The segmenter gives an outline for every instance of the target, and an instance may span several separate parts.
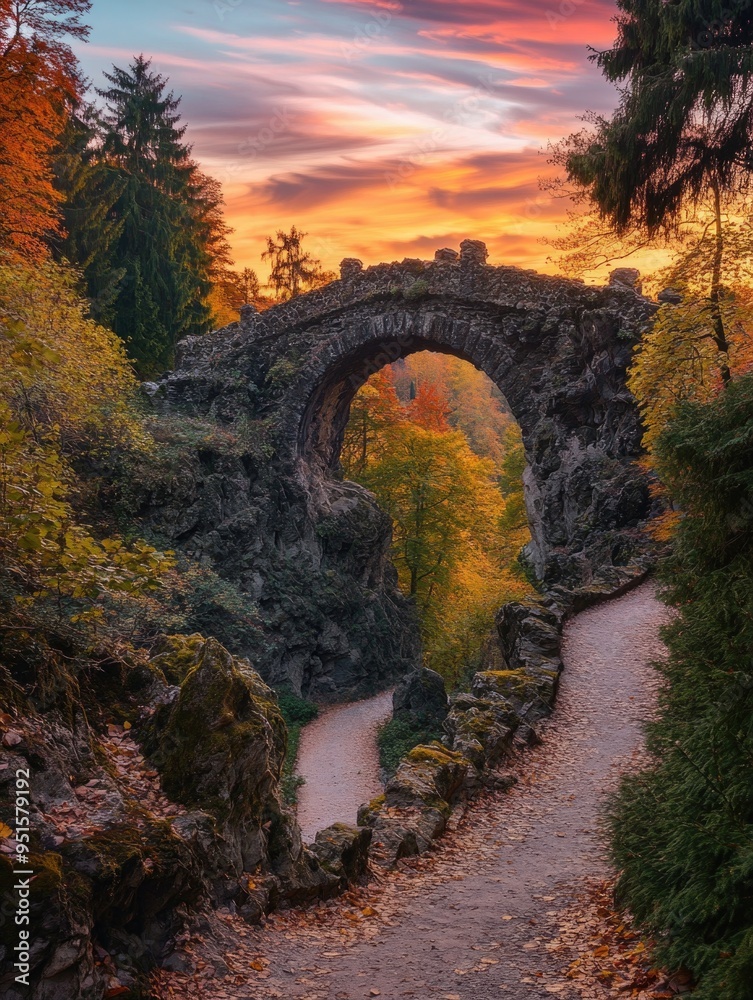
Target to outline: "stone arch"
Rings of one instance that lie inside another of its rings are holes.
[[[352,335],[332,341],[317,359],[320,378],[308,396],[302,396],[300,410],[297,406],[292,416],[298,420],[297,445],[299,458],[306,466],[313,466],[330,473],[336,473],[339,454],[352,400],[371,375],[390,363],[424,350],[452,355],[470,363],[489,376],[505,395],[514,388],[505,376],[514,366],[514,361],[495,335],[500,321],[493,309],[470,308],[452,303],[443,303],[441,307],[389,308],[375,315],[358,310],[346,317],[352,329]]]
[[[417,657],[418,631],[411,608],[401,601],[390,559],[390,523],[367,490],[338,478],[337,459],[351,398],[374,369],[423,348],[454,354],[485,372],[499,386],[522,430],[528,464],[524,482],[532,539],[528,555],[534,573],[549,586],[582,587],[618,567],[611,580],[625,579],[651,561],[642,523],[652,514],[647,481],[638,464],[642,434],[638,408],[626,385],[633,347],[657,307],[639,294],[634,274],[621,270],[607,286],[597,287],[516,268],[488,266],[484,244],[466,240],[460,251],[440,250],[433,261],[411,260],[363,268],[359,261],[344,260],[339,281],[261,313],[244,306],[239,323],[180,343],[175,371],[145,389],[160,410],[210,421],[233,445],[225,454],[220,445],[198,450],[192,467],[175,478],[175,495],[160,500],[152,516],[158,530],[180,548],[211,565],[261,602],[273,623],[268,645],[253,653],[266,678],[324,696],[365,691],[405,670]]]
[[[306,325],[308,346],[299,376],[288,391],[283,408],[285,433],[302,481],[313,482],[337,475],[339,452],[353,397],[369,376],[386,364],[424,349],[453,354],[484,372],[499,387],[522,431],[528,462],[524,486],[533,540],[528,553],[536,575],[549,582],[586,583],[598,567],[630,563],[641,547],[639,525],[650,513],[646,481],[634,462],[640,454],[641,427],[636,405],[625,384],[633,345],[654,307],[623,279],[603,289],[511,268],[492,268],[480,262],[479,244],[471,243],[475,255],[469,263],[462,254],[429,263],[412,261],[360,271],[360,262],[344,261],[341,288],[350,297]]]

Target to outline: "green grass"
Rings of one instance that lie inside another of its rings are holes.
[[[428,743],[433,740],[440,739],[442,734],[441,730],[429,727],[415,725],[401,719],[391,719],[380,728],[377,739],[379,750],[380,764],[388,776],[394,775],[403,757],[417,745]]]
[[[281,713],[288,729],[288,743],[281,783],[281,790],[284,802],[289,805],[296,804],[298,790],[305,781],[296,769],[302,728],[318,716],[318,706],[286,690],[278,691],[278,701]]]

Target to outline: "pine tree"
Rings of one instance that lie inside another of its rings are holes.
[[[112,248],[112,263],[124,273],[108,320],[124,341],[143,375],[169,367],[176,341],[186,335],[206,332],[211,318],[207,300],[211,288],[210,271],[213,262],[208,245],[206,206],[201,199],[207,188],[190,156],[190,147],[184,142],[185,126],[180,125],[179,99],[166,91],[166,79],[151,70],[151,63],[139,55],[127,70],[116,67],[105,76],[111,86],[97,91],[106,103],[99,154],[103,163],[115,171],[125,183],[112,211],[120,226]]]
[[[96,91],[105,101],[104,112],[83,106],[70,122],[63,151],[57,160],[57,185],[65,200],[64,213],[67,235],[56,244],[56,253],[82,269],[93,314],[122,337],[142,376],[169,368],[177,339],[209,330],[213,318],[212,289],[231,280],[227,225],[224,220],[222,193],[218,182],[202,173],[192,159],[178,111],[180,100],[166,90],[167,80],[151,70],[151,63],[139,55],[127,70],[116,67],[105,76],[110,86]]]
[[[55,187],[62,196],[62,214],[63,232],[52,241],[52,251],[59,262],[74,262],[84,277],[84,291],[90,301],[90,311],[93,318],[112,326],[116,301],[126,272],[124,267],[119,267],[114,259],[114,246],[123,229],[123,220],[116,214],[115,207],[125,189],[127,178],[123,173],[104,162],[96,145],[101,124],[93,107],[83,104],[69,119],[61,143],[62,149],[55,162]]]
[[[279,301],[285,301],[326,284],[335,279],[336,275],[323,269],[320,261],[303,249],[302,243],[307,234],[293,226],[289,233],[278,229],[275,238],[267,237],[267,249],[262,255],[262,259],[271,261],[268,284]]]
[[[684,208],[710,195],[738,194],[748,189],[753,163],[753,21],[750,3],[732,4],[726,9],[716,0],[619,0],[618,37],[613,49],[592,56],[610,81],[623,85],[620,104],[612,119],[591,118],[593,128],[570,137],[566,163],[569,179],[587,191],[602,214],[621,231],[635,224],[652,235],[664,228],[673,228]]]

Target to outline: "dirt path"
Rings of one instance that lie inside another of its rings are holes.
[[[557,709],[546,730],[544,743],[520,761],[520,782],[509,794],[486,797],[475,804],[458,830],[441,840],[436,850],[348,897],[311,910],[273,916],[264,930],[252,930],[230,916],[213,944],[188,947],[207,964],[197,975],[169,979],[174,991],[160,996],[248,1000],[360,1000],[364,997],[475,1000],[504,997],[537,1000],[552,995],[568,999],[616,996],[616,991],[593,981],[566,979],[562,972],[578,954],[578,941],[561,930],[564,919],[594,879],[604,878],[607,868],[597,834],[599,804],[619,773],[640,751],[640,721],[652,709],[654,682],[648,663],[662,653],[656,632],[666,613],[648,583],[617,600],[580,614],[567,627],[564,654],[566,667]]]
[[[355,824],[358,807],[383,791],[380,780],[376,739],[378,726],[392,715],[392,692],[388,691],[366,700],[325,709],[318,718],[302,730],[297,769],[306,782],[298,791],[298,819],[305,842],[313,841],[316,832],[337,821]]]

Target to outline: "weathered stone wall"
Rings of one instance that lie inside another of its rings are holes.
[[[607,288],[508,267],[486,266],[484,244],[466,240],[459,254],[442,250],[433,262],[410,260],[363,269],[358,261],[343,261],[342,280],[261,314],[246,306],[239,324],[181,343],[176,370],[147,388],[159,411],[214,420],[222,427],[251,427],[256,444],[228,470],[211,455],[201,457],[174,495],[150,499],[146,515],[178,548],[213,565],[255,596],[286,639],[269,655],[246,649],[266,678],[318,697],[345,696],[382,685],[417,661],[417,626],[409,604],[399,595],[389,559],[389,523],[365,489],[339,481],[338,455],[352,397],[368,376],[388,362],[427,348],[464,358],[488,374],[503,393],[522,430],[528,464],[524,482],[532,539],[527,555],[536,575],[548,585],[585,586],[601,567],[639,565],[646,557],[640,525],[651,514],[647,482],[634,462],[640,453],[641,430],[637,407],[625,384],[632,348],[655,308],[621,275]]]

